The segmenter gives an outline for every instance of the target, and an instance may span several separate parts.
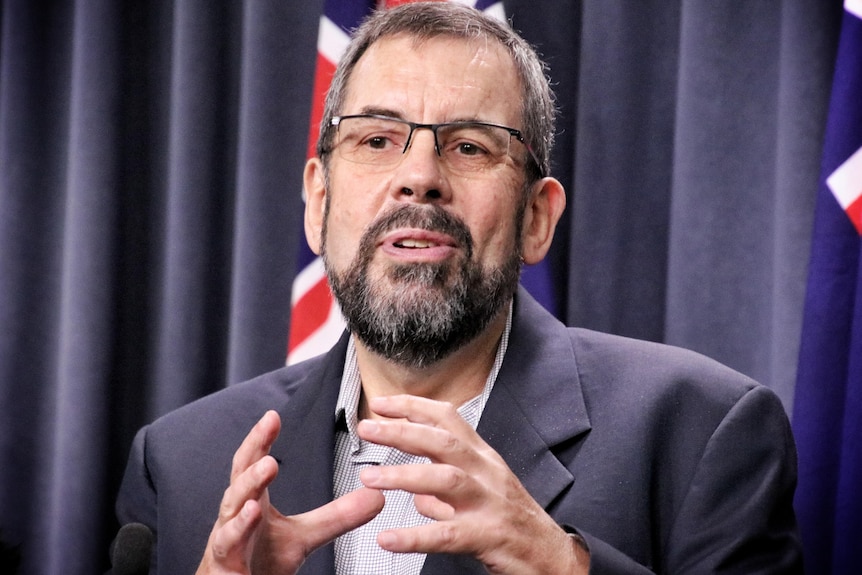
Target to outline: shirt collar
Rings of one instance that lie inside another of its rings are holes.
[[[356,358],[356,349],[352,333],[348,343],[340,389],[335,411],[336,422],[342,419],[346,425],[353,447],[358,449],[359,440],[355,430],[358,423],[358,407],[361,391],[361,379]],[[508,307],[506,323],[498,346],[493,365],[481,393],[459,407],[458,411],[467,422],[475,429],[478,425],[482,413],[492,390],[501,367],[507,349],[512,320],[513,304],[511,300]]]

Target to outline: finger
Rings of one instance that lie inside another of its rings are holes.
[[[403,490],[414,494],[431,495],[447,503],[469,508],[471,502],[478,503],[482,495],[478,485],[472,476],[456,466],[444,464],[416,464],[414,465],[380,466],[367,467],[360,472],[360,479],[366,487],[382,490]]]
[[[411,395],[398,395],[373,398],[368,403],[372,411],[389,420],[363,420],[360,424],[365,430],[380,434],[375,438],[359,436],[374,442],[381,442],[407,452],[454,464],[468,464],[468,460],[452,459],[458,453],[474,455],[473,450],[485,452],[491,450],[471,426],[467,423],[452,404]],[[381,423],[380,427],[374,427],[374,423]],[[438,459],[436,457],[448,456]]]
[[[428,518],[437,521],[445,521],[453,518],[455,514],[455,510],[453,506],[431,495],[417,494],[414,497],[414,505],[418,512]]]
[[[458,413],[456,408],[450,403],[405,394],[401,395],[373,397],[369,399],[368,406],[371,411],[387,418],[396,419],[406,419],[412,422],[433,426],[452,427],[459,428],[470,427]]]
[[[236,516],[244,507],[248,501],[258,501],[263,497],[268,487],[278,474],[278,464],[272,456],[266,455],[238,475],[232,478],[230,485],[225,491],[219,509],[218,524],[225,524]]]
[[[483,456],[493,457],[489,447],[469,425],[457,426],[453,429],[409,422],[403,419],[395,420],[377,420],[368,419],[358,422],[357,433],[361,439],[377,444],[393,447],[407,453],[430,458],[432,462],[450,464],[469,470],[476,470],[481,463]]]
[[[473,541],[462,535],[459,528],[460,523],[445,521],[439,521],[421,526],[383,531],[378,534],[377,542],[385,550],[398,553],[470,553],[474,551],[467,543]]]
[[[379,490],[364,488],[360,488],[341,497],[325,505],[305,513],[291,517],[292,528],[297,535],[305,539],[306,554],[331,541],[337,537],[373,519],[383,508],[385,500],[383,495]]]
[[[256,501],[247,501],[238,514],[225,524],[214,529],[209,547],[211,557],[215,564],[229,571],[240,572],[245,569],[245,565],[250,555],[253,535],[256,528],[262,520],[261,508]]]
[[[235,453],[232,461],[231,480],[266,455],[280,432],[281,421],[277,412],[270,410],[265,413],[249,432]]]

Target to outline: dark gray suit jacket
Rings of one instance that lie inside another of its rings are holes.
[[[703,356],[677,348],[564,327],[521,289],[517,295],[509,349],[477,430],[499,452],[532,495],[561,525],[580,531],[590,546],[593,573],[784,573],[801,571],[801,554],[792,505],[796,476],[796,454],[788,422],[778,398],[767,388]],[[336,402],[347,341],[343,339],[324,356],[241,383],[185,406],[141,430],[135,440],[117,504],[120,522],[144,522],[156,532],[158,574],[193,573],[200,559],[229,478],[232,455],[256,420],[269,408],[280,412],[284,427],[271,453],[280,463],[280,472],[270,490],[271,501],[284,515],[306,511],[331,500]],[[467,556],[429,555],[422,574],[484,573],[482,566]],[[333,548],[331,544],[311,555],[301,572],[315,574],[333,573]]]

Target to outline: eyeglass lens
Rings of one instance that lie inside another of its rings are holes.
[[[445,165],[454,171],[470,173],[486,171],[506,162],[512,137],[507,128],[474,122],[461,122],[429,126],[413,124],[396,119],[360,116],[341,118],[338,123],[335,147],[340,156],[349,161],[372,166],[389,167],[400,162],[417,130],[430,129],[434,132],[436,151]]]

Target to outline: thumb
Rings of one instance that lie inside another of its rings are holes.
[[[382,510],[385,500],[382,492],[378,490],[362,487],[339,498],[325,505],[305,513],[294,516],[296,532],[304,535],[306,546],[306,555],[318,548],[328,543],[337,537],[371,520]]]

